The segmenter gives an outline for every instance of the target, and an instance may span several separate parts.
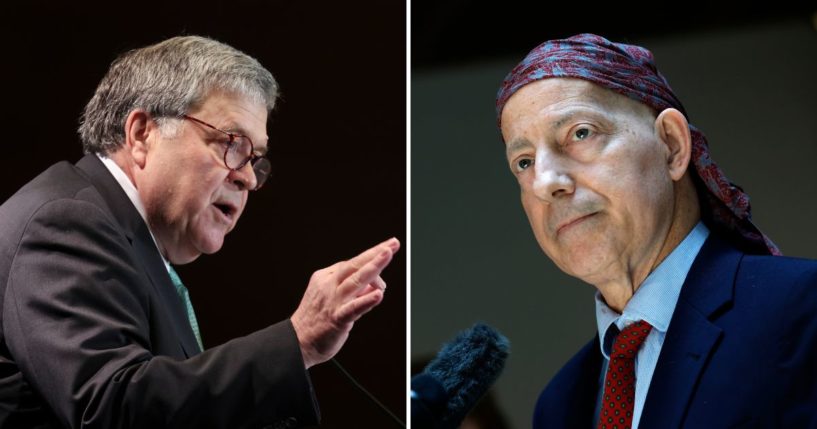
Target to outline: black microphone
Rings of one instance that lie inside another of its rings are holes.
[[[444,345],[440,352],[428,365],[422,373],[412,378],[411,385],[411,427],[418,429],[454,429],[460,424],[468,412],[487,391],[500,374],[508,355],[509,343],[505,337],[489,326],[482,324],[476,324],[470,329],[462,332],[452,341]]]

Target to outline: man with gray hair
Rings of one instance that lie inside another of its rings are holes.
[[[206,38],[192,36],[175,38],[124,54],[114,61],[86,108],[79,131],[86,154],[77,164],[57,163],[22,188],[0,208],[0,428],[33,427],[111,428],[120,427],[291,427],[318,423],[317,407],[306,369],[330,359],[344,344],[355,321],[382,301],[386,285],[380,275],[401,245],[396,239],[387,240],[351,259],[314,273],[292,318],[211,349],[204,350],[189,294],[172,267],[218,251],[241,215],[250,192],[261,187],[268,176],[266,120],[279,92],[274,78],[256,60],[224,44]]]

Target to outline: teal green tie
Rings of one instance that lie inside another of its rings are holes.
[[[171,279],[185,307],[190,325],[195,335],[198,344],[201,350],[204,350],[202,341],[196,316],[190,299],[188,290],[183,284],[180,278],[173,268],[168,265],[168,271]]]

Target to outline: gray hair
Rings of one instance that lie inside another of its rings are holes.
[[[265,105],[268,111],[273,108],[278,92],[278,86],[272,75],[255,59],[221,42],[198,36],[185,36],[168,39],[157,44],[124,53],[114,61],[85,108],[78,130],[85,153],[109,154],[124,144],[124,127],[127,116],[135,109],[143,109],[156,118],[178,118],[199,106],[213,91],[221,91],[240,96]]]

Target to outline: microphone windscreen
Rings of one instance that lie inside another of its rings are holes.
[[[505,361],[508,355],[509,343],[505,337],[492,328],[484,324],[477,324],[471,328],[461,333],[454,339],[443,347],[434,360],[430,362],[423,372],[437,381],[444,389],[448,397],[438,428],[456,428],[467,413],[486,392],[498,377],[504,367]]]
[[[441,417],[446,413],[448,394],[440,383],[427,373],[422,373],[412,378],[411,383],[411,427],[417,429],[435,429],[439,427]]]

